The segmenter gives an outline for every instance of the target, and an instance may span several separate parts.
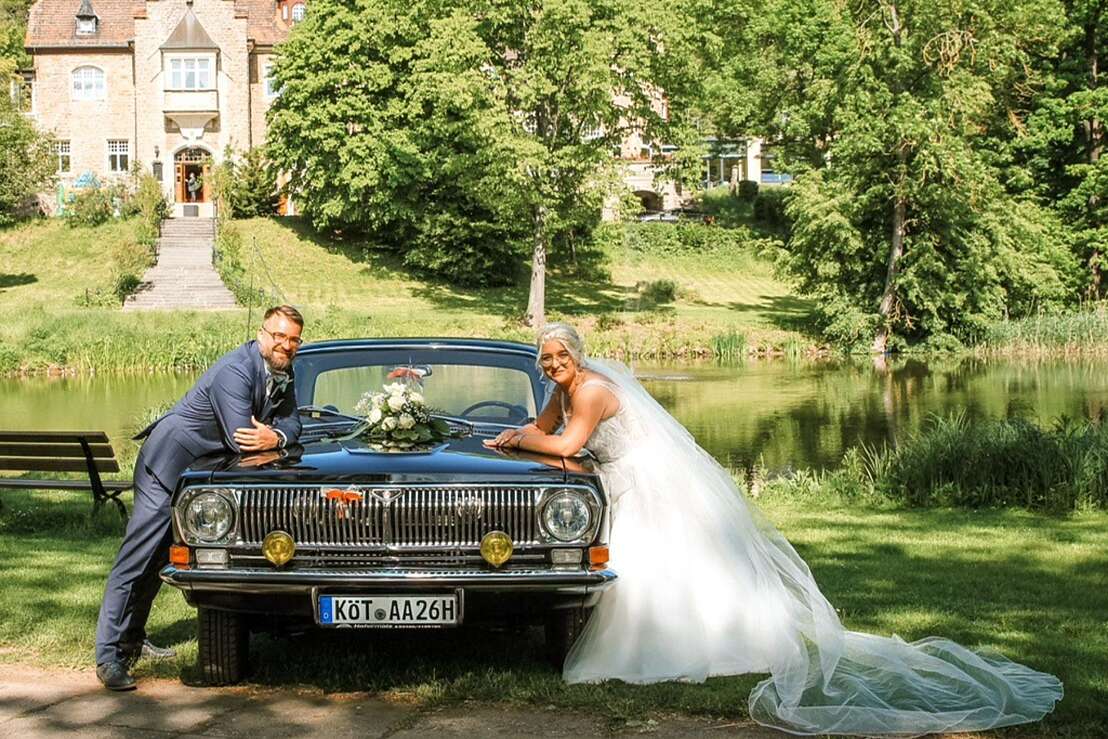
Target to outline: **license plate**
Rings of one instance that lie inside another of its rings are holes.
[[[319,625],[326,626],[390,627],[401,626],[446,626],[457,625],[460,621],[460,603],[456,594],[431,596],[383,595],[319,595]]]

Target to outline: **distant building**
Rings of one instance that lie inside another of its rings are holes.
[[[276,93],[269,75],[273,47],[287,37],[291,25],[305,16],[304,0],[37,0],[30,10],[25,47],[35,62],[25,81],[30,85],[29,112],[42,128],[56,134],[60,191],[45,204],[53,210],[76,185],[124,177],[135,163],[160,179],[177,215],[211,215],[211,192],[207,177],[209,162],[219,162],[229,146],[241,151],[265,141],[265,113]]]

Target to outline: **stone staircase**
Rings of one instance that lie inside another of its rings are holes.
[[[205,218],[176,218],[163,221],[161,236],[158,243],[158,262],[146,272],[137,291],[129,297],[123,307],[123,311],[185,309],[194,310],[229,310],[237,307],[234,297],[222,282],[212,265],[214,242],[214,220]]]

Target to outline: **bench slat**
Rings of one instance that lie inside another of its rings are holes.
[[[8,488],[15,489],[48,489],[71,490],[90,490],[91,486],[88,481],[76,480],[62,480],[15,478],[0,478],[0,489]],[[106,480],[101,483],[106,490],[129,490],[134,484],[130,481]]]
[[[0,442],[77,442],[82,438],[91,443],[108,443],[109,439],[106,433],[98,431],[89,432],[79,431],[20,431],[2,430],[0,434]]]
[[[58,459],[27,457],[12,457],[0,456],[0,470],[43,471],[57,471],[88,472],[88,467],[84,459]],[[97,470],[101,472],[118,472],[120,468],[114,459],[95,459]]]
[[[75,457],[84,458],[84,451],[80,444],[75,443],[71,444],[51,443],[20,444],[0,442],[0,456],[25,457]],[[114,454],[110,444],[90,444],[90,450],[94,458],[113,458]]]

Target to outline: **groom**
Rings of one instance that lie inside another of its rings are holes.
[[[96,649],[97,677],[110,690],[132,690],[136,685],[128,670],[138,656],[174,656],[171,650],[156,648],[145,639],[145,623],[160,585],[159,572],[167,563],[172,537],[170,501],[180,473],[199,457],[213,453],[259,452],[283,447],[296,442],[301,429],[292,382],[292,360],[302,342],[303,317],[294,307],[284,305],[267,309],[256,338],[221,357],[168,413],[157,420],[135,437],[145,440],[136,462],[134,476],[134,510],[108,581],[98,620]]]

